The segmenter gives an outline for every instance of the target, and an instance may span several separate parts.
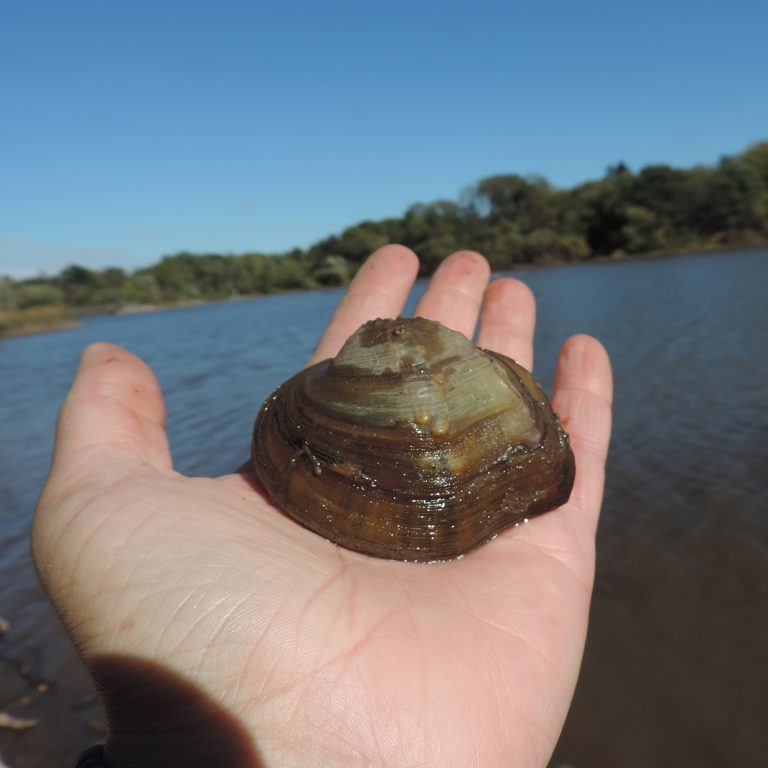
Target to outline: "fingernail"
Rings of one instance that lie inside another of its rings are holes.
[[[81,354],[80,361],[80,368],[90,367],[96,364],[97,362],[112,345],[105,342],[95,342],[86,347]],[[106,363],[106,360],[101,361]]]

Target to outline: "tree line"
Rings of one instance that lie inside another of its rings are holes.
[[[361,222],[304,249],[297,248],[285,253],[204,254],[180,253],[164,257],[155,265],[128,273],[117,266],[98,271],[71,264],[57,275],[18,280],[0,276],[0,334],[22,315],[46,314],[52,317],[88,311],[114,311],[130,305],[166,305],[346,284],[369,254],[384,243],[397,242],[410,247],[420,256],[423,275],[429,275],[450,252],[465,248],[481,251],[497,272],[525,265],[588,261],[597,258],[760,244],[768,241],[768,141],[753,145],[739,155],[723,157],[716,165],[680,169],[665,165],[649,165],[634,173],[623,162],[609,168],[603,178],[565,189],[555,187],[542,177],[510,174],[487,177],[462,192],[458,199],[411,205],[401,217]]]

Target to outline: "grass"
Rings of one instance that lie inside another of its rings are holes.
[[[71,309],[62,305],[45,305],[15,310],[0,310],[0,337],[34,333],[69,327],[76,325],[76,319]]]

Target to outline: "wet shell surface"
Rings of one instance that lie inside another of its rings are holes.
[[[307,528],[348,549],[396,560],[427,561],[455,558],[494,538],[501,530],[566,503],[574,480],[574,460],[566,435],[543,390],[531,374],[507,356],[476,348],[466,337],[435,322],[415,317],[368,321],[352,335],[335,358],[310,366],[281,385],[267,398],[256,420],[252,452],[256,476],[273,501]]]

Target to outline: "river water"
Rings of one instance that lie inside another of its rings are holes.
[[[605,263],[533,270],[521,274],[539,300],[536,375],[548,385],[560,342],[575,331],[600,337],[612,356],[616,382],[616,410],[605,503],[598,535],[597,577],[585,659],[573,705],[551,764],[552,768],[753,767],[768,765],[768,489],[768,250],[684,256],[644,262]],[[76,329],[0,341],[0,615],[11,624],[0,640],[0,710],[39,721],[35,727],[16,733],[0,728],[0,755],[10,768],[48,768],[73,765],[79,750],[101,736],[104,717],[82,668],[38,585],[28,555],[28,535],[32,512],[49,464],[55,419],[84,345],[106,339],[124,345],[151,363],[166,393],[171,444],[176,467],[184,473],[213,475],[234,470],[248,453],[250,423],[267,393],[304,363],[342,293],[334,289],[133,315],[89,318]]]

